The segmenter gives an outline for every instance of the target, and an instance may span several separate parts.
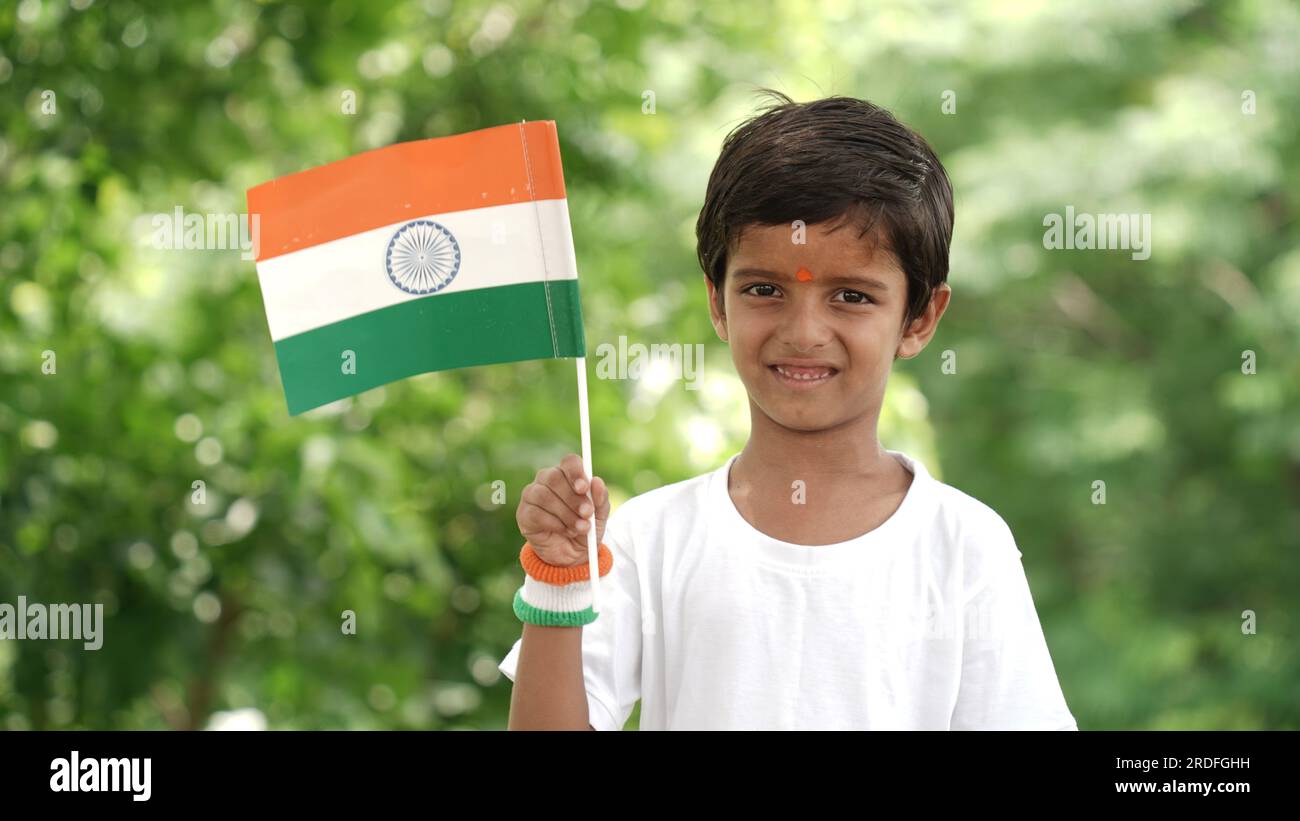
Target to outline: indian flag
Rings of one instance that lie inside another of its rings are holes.
[[[478,365],[534,359],[586,356],[574,250],[555,122],[537,121],[495,127],[453,136],[396,144],[267,182],[248,191],[249,216],[260,233],[255,260],[267,318],[291,415],[415,374]]]

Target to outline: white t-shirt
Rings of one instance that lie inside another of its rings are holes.
[[[590,724],[598,730],[621,730],[640,698],[640,729],[1078,729],[1059,685],[1013,534],[999,515],[981,502],[933,478],[917,459],[889,450],[915,477],[899,509],[879,527],[855,539],[824,546],[802,546],[764,536],[741,516],[726,489],[733,456],[719,469],[633,497],[612,513],[603,539],[614,555],[613,568],[601,580],[602,609],[594,622],[582,628],[583,663]],[[498,667],[513,683],[522,636]]]

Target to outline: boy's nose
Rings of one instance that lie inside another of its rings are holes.
[[[784,319],[780,336],[782,341],[792,349],[801,352],[807,352],[826,345],[831,339],[830,327],[823,315],[823,307],[812,294],[806,296],[791,298]]]

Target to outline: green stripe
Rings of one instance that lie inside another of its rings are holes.
[[[567,279],[548,283],[536,282],[432,295],[359,315],[275,342],[275,348],[290,416],[412,375],[471,366],[545,358],[586,356],[577,279]],[[344,351],[355,353],[355,373],[343,373]],[[547,289],[555,325],[554,345],[547,309]]]
[[[598,616],[590,605],[582,611],[561,612],[545,610],[529,604],[523,599],[521,586],[516,592],[513,604],[513,608],[516,615],[521,621],[544,626],[583,626],[596,620]]]

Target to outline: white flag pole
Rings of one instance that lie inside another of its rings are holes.
[[[581,450],[583,466],[588,482],[588,492],[594,512],[588,522],[588,555],[590,579],[593,598],[592,608],[595,613],[600,613],[600,579],[598,567],[598,547],[596,527],[596,506],[592,484],[594,476],[592,469],[588,396],[585,363],[585,356],[576,357],[580,412]]]

